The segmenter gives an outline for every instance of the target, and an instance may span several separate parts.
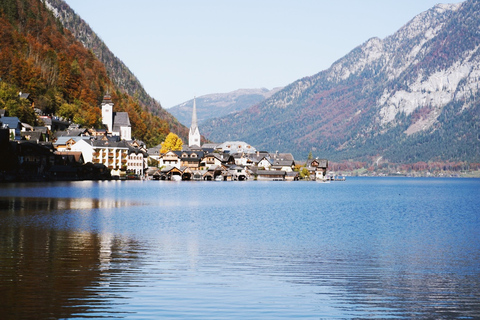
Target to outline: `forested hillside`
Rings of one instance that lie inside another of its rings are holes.
[[[384,39],[372,38],[353,50],[326,70],[294,82],[270,98],[246,110],[213,120],[203,125],[201,129],[207,138],[214,141],[228,139],[245,141],[261,149],[293,152],[297,158],[306,158],[308,153],[338,161],[352,159],[362,161],[380,158],[397,163],[412,163],[420,161],[459,161],[480,162],[480,1],[469,0],[459,4],[439,5],[417,16],[393,35]]]
[[[170,129],[184,139],[188,138],[188,129],[184,126],[171,114],[161,107],[159,102],[154,99],[147,93],[138,79],[121,60],[116,57],[105,44],[82,18],[75,13],[63,0],[45,0],[47,6],[62,23],[73,35],[77,39],[88,49],[92,51],[97,58],[103,63],[110,79],[121,92],[126,93],[136,99],[142,108],[165,120],[169,123]]]
[[[155,116],[141,105],[138,100],[123,92],[110,80],[105,67],[92,52],[88,50],[72,35],[40,0],[0,0],[0,109],[6,109],[10,116],[18,116],[22,121],[33,124],[34,118],[33,110],[23,105],[18,98],[19,91],[29,93],[37,108],[46,114],[53,114],[67,118],[86,127],[100,127],[100,104],[105,93],[110,93],[115,104],[115,111],[128,111],[132,127],[132,136],[145,142],[149,145],[155,145],[164,140],[170,129],[168,121]]]

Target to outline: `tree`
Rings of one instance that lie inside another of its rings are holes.
[[[165,153],[169,151],[177,151],[182,150],[183,142],[177,135],[171,132],[167,135],[167,136],[165,140],[162,144],[162,149],[161,147],[160,153]]]
[[[303,167],[300,171],[300,177],[301,179],[310,180],[310,174],[309,170],[305,167]]]

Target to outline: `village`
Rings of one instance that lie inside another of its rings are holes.
[[[40,116],[45,126],[35,127],[20,122],[18,118],[6,116],[4,111],[0,110],[0,147],[2,151],[0,162],[0,181],[40,181],[111,180],[159,180],[182,181],[241,181],[250,180],[293,181],[302,180],[325,181],[332,178],[327,175],[328,159],[309,159],[300,164],[296,163],[291,153],[261,151],[243,141],[228,141],[221,143],[206,143],[201,146],[201,137],[197,122],[196,106],[194,102],[188,145],[183,144],[180,150],[162,150],[162,144],[149,149],[142,141],[132,139],[130,119],[127,112],[115,112],[113,101],[109,95],[105,95],[101,104],[103,129],[84,128],[54,116]],[[28,100],[29,94],[20,93],[20,97]]]

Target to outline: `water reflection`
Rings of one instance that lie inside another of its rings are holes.
[[[91,233],[27,228],[10,227],[2,224],[0,228],[0,291],[2,295],[0,302],[0,313],[3,319],[22,319],[67,318],[80,314],[95,313],[97,318],[100,314],[111,316],[115,308],[111,298],[119,298],[125,289],[110,287],[116,273],[123,270],[111,269],[115,261],[115,254],[122,252],[122,263],[124,269],[134,268],[138,260],[137,252],[138,244],[132,240],[107,234],[100,235]],[[128,282],[128,273],[123,279]]]
[[[84,209],[102,209],[115,208],[135,205],[132,201],[109,199],[79,198],[46,198],[24,197],[0,197],[0,211],[9,211],[17,213],[20,212],[28,214],[36,214],[42,212],[50,212],[56,210],[66,210],[73,209],[71,210]]]
[[[105,184],[101,189],[88,185],[61,191],[61,198],[30,197],[0,197],[0,314],[2,319],[103,317],[142,319],[175,318],[339,318],[343,319],[382,318],[477,318],[480,314],[480,226],[478,189],[457,191],[458,185],[438,194],[454,194],[446,201],[427,201],[413,195],[419,192],[402,189],[403,197],[395,190],[370,202],[364,200],[381,191],[375,188],[362,192],[364,184],[347,193],[344,189],[352,185],[331,186],[315,191],[316,185],[284,184],[253,184],[242,190],[237,184],[156,184],[144,182],[140,184]],[[105,196],[101,200],[80,198],[94,193]],[[331,192],[322,199],[330,205],[318,206],[319,196]],[[133,207],[128,198],[142,201]],[[340,202],[334,201],[340,192],[345,193]],[[69,193],[80,197],[68,199]]]
[[[99,313],[107,316],[112,314],[114,307],[111,302],[112,298],[119,298],[123,289],[109,288],[112,280],[112,274],[118,271],[111,268],[115,263],[115,254],[122,252],[122,265],[129,268],[135,266],[138,261],[137,253],[138,243],[130,239],[107,233],[98,234],[84,231],[62,230],[58,228],[31,226],[27,223],[19,223],[21,217],[30,217],[36,215],[60,214],[66,210],[87,210],[103,208],[117,208],[128,204],[120,201],[85,199],[33,198],[29,197],[21,198],[0,198],[0,290],[2,297],[0,301],[0,312],[2,319],[18,319],[67,318],[75,315],[95,312],[97,318]]]

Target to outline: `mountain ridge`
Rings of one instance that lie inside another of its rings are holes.
[[[263,88],[257,89],[240,89],[226,93],[214,93],[196,97],[196,102],[198,121],[200,123],[213,118],[226,115],[238,111],[245,109],[268,98],[280,90],[282,88],[274,88],[270,90]],[[180,122],[187,126],[190,126],[193,106],[193,99],[190,100],[168,109]]]
[[[160,103],[148,94],[139,80],[123,62],[111,52],[107,45],[103,41],[79,15],[63,0],[42,0],[50,11],[61,21],[62,25],[72,33],[76,39],[80,41],[86,48],[92,51],[95,55],[106,67],[108,74],[116,86],[129,95],[136,98],[144,108],[168,122],[171,130],[176,133],[184,139],[188,138],[188,128],[184,127],[173,115],[162,107]]]
[[[250,108],[222,118],[211,120],[203,126],[202,131],[211,141],[225,136],[233,140],[244,140],[257,147],[273,150],[292,150],[297,157],[305,157],[310,151],[334,159],[362,159],[380,156],[399,162],[440,159],[463,159],[473,161],[479,161],[478,140],[473,133],[478,133],[478,113],[479,55],[480,37],[478,33],[480,4],[471,0],[459,4],[438,5],[418,15],[392,35],[384,39],[372,38],[333,63],[331,67],[312,76],[302,78],[292,83],[268,99]],[[467,123],[463,127],[461,118]],[[423,149],[416,146],[423,145]]]
[[[126,93],[112,82],[104,65],[97,57],[73,36],[51,12],[43,0],[10,0],[0,2],[0,109],[5,109],[9,116],[18,117],[21,121],[33,126],[39,124],[36,112],[69,120],[87,128],[102,128],[100,105],[104,96],[108,92],[115,104],[115,111],[128,112],[134,138],[142,140],[149,146],[157,145],[165,138],[172,128],[171,123],[153,114],[134,97]],[[27,93],[34,106],[27,100],[19,98],[19,92]]]

